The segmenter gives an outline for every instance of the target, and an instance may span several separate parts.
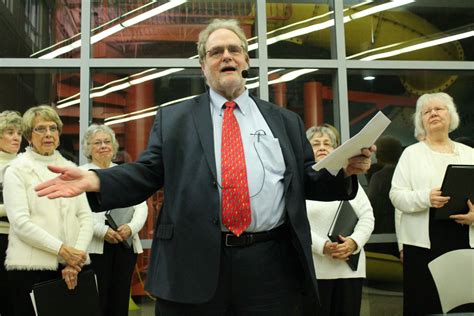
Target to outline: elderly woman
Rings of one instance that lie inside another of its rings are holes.
[[[3,180],[3,173],[5,168],[16,156],[20,148],[21,142],[21,125],[22,119],[18,112],[11,111],[5,111],[0,114],[0,187],[2,186]],[[0,315],[9,315],[7,308],[10,305],[8,301],[7,274],[4,265],[6,252],[8,241],[9,223],[3,203],[3,197],[0,189],[0,272]]]
[[[324,202],[306,200],[308,217],[311,228],[313,258],[317,277],[321,302],[317,315],[359,315],[361,304],[363,279],[366,275],[366,268],[365,257],[363,248],[369,238],[374,227],[374,220],[373,211],[365,191],[359,186],[356,197],[349,202],[358,217],[358,222],[352,234],[348,236],[340,236],[340,243],[332,242],[327,235],[341,201]],[[307,130],[306,135],[312,146],[316,162],[320,161],[335,149],[338,145],[339,134],[335,128],[328,124],[321,126],[313,127]],[[360,252],[357,270],[353,271],[346,262],[347,258],[351,255]]]
[[[415,136],[420,141],[406,148],[402,154],[393,176],[390,197],[395,208],[401,212],[400,224],[397,228],[397,235],[399,243],[403,244],[404,274],[404,315],[420,315],[442,313],[438,293],[428,267],[430,261],[451,250],[474,247],[474,228],[472,224],[474,219],[474,207],[468,200],[469,213],[465,215],[454,215],[451,220],[435,220],[432,215],[431,208],[439,208],[446,204],[449,198],[443,195],[440,189],[445,172],[448,164],[474,164],[474,149],[453,141],[449,137],[449,133],[457,128],[459,124],[459,117],[453,100],[447,93],[436,93],[422,95],[416,103],[416,111],[414,116]],[[465,290],[471,292],[474,287]]]
[[[92,260],[91,266],[97,275],[98,279],[100,301],[104,316],[112,316],[128,315],[128,309],[131,278],[138,254],[143,252],[138,233],[142,228],[146,220],[148,212],[147,204],[144,202],[133,207],[134,211],[131,221],[118,227],[117,231],[112,229],[106,219],[105,212],[93,213],[94,229],[94,237],[88,249]],[[105,169],[115,165],[112,161],[118,150],[119,146],[114,133],[112,129],[105,125],[91,125],[86,132],[82,141],[83,151],[89,163],[79,167],[86,170],[93,169]],[[127,248],[121,243],[131,237],[133,238],[132,249]]]
[[[4,184],[4,202],[10,224],[10,229],[7,253],[5,262],[8,278],[11,300],[10,304],[14,307],[14,315],[28,316],[35,315],[29,294],[32,289],[33,284],[62,277],[70,290],[77,286],[77,274],[88,261],[86,251],[92,236],[92,218],[85,194],[69,199],[65,198],[54,200],[37,196],[34,187],[39,183],[55,176],[47,169],[48,164],[67,166],[73,166],[71,162],[62,157],[56,149],[59,144],[59,139],[63,124],[55,110],[46,104],[28,109],[24,114],[22,123],[23,135],[29,144],[26,152],[10,163],[5,173]]]

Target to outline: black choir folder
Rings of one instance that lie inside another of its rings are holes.
[[[435,219],[449,219],[450,215],[466,213],[468,212],[467,199],[470,199],[474,204],[474,165],[468,165],[452,164],[447,167],[444,177],[441,189],[443,196],[450,196],[448,203],[441,208],[433,208]]]
[[[328,232],[329,239],[333,242],[337,242],[341,243],[338,236],[341,235],[345,237],[350,236],[353,232],[356,225],[358,221],[358,217],[352,207],[348,201],[341,201],[332,223]],[[357,271],[360,254],[360,252],[355,254],[350,255],[346,262],[353,271]]]
[[[86,315],[97,316],[101,316],[96,279],[94,272],[90,270],[78,273],[78,282],[76,288],[72,290],[68,289],[64,279],[56,279],[34,284],[31,295],[32,300],[35,310],[37,316],[82,316]]]
[[[125,224],[130,223],[133,217],[134,213],[134,207],[127,207],[123,208],[118,208],[107,211],[105,214],[110,227],[116,231],[121,225]],[[122,243],[126,248],[131,249],[133,241],[132,236],[126,240],[122,241]]]

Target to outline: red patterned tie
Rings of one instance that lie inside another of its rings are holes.
[[[222,128],[221,165],[222,189],[222,222],[231,232],[238,236],[250,225],[251,220],[250,201],[245,158],[241,136],[239,125],[233,112],[236,102],[226,102],[225,107]]]

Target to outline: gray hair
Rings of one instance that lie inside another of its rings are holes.
[[[21,134],[22,130],[22,118],[19,112],[6,110],[0,113],[0,136],[1,138],[4,132],[4,131],[10,128],[14,128],[18,130]]]
[[[54,108],[49,105],[43,104],[44,105],[39,105],[31,108],[26,111],[23,116],[22,123],[23,136],[30,142],[31,138],[34,126],[33,126],[35,118],[39,117],[45,120],[55,122],[58,128],[58,134],[61,135],[62,131],[63,124],[58,114]]]
[[[426,131],[423,125],[422,118],[422,110],[425,105],[435,100],[439,101],[445,105],[450,115],[450,121],[449,132],[454,131],[459,125],[460,119],[455,105],[451,96],[443,92],[438,92],[440,93],[424,94],[419,97],[416,103],[416,110],[413,116],[413,118],[415,129],[414,134],[415,138],[419,139],[423,139],[426,135]]]
[[[199,37],[197,44],[197,48],[199,59],[200,64],[203,64],[206,54],[206,44],[209,37],[213,32],[219,29],[226,29],[236,34],[240,40],[246,56],[248,62],[248,45],[245,33],[239,25],[238,21],[234,19],[230,19],[226,20],[222,19],[214,19],[205,29],[200,32]]]
[[[335,148],[339,146],[339,133],[335,127],[329,124],[324,124],[320,126],[313,126],[309,128],[306,132],[306,136],[309,142],[316,135],[327,135],[331,141],[331,145],[334,149]]]
[[[108,134],[111,138],[112,143],[113,155],[112,160],[116,157],[119,147],[118,141],[116,140],[115,133],[110,127],[106,125],[101,125],[93,124],[89,126],[83,137],[81,144],[83,149],[83,153],[90,163],[92,160],[92,149],[91,138],[97,134],[97,133],[102,132]]]

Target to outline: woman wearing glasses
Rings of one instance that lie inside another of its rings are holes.
[[[62,277],[65,281],[69,289],[74,289],[77,284],[77,276],[85,264],[89,262],[86,251],[92,236],[92,221],[91,212],[84,194],[74,198],[54,200],[38,196],[33,189],[37,184],[53,177],[53,173],[48,170],[47,165],[73,166],[71,162],[62,157],[56,150],[63,125],[56,111],[51,106],[41,105],[26,110],[22,121],[23,135],[30,145],[25,152],[12,162],[5,172],[4,185],[4,202],[10,225],[10,231],[5,265],[7,270],[13,315],[29,316],[35,315],[30,296],[33,284]]]
[[[138,254],[143,252],[138,233],[142,228],[146,220],[148,212],[147,204],[144,202],[133,207],[134,211],[130,222],[119,226],[117,231],[111,228],[105,216],[105,212],[93,213],[94,231],[93,238],[88,250],[91,257],[91,265],[98,278],[99,295],[103,316],[115,316],[128,315],[128,310],[131,279]],[[110,168],[115,165],[111,160],[116,156],[119,146],[114,133],[112,129],[105,125],[94,125],[89,127],[84,136],[82,142],[83,151],[89,163],[80,167],[85,170]],[[130,249],[124,246],[123,242],[131,237],[133,241]]]
[[[361,305],[363,280],[366,275],[366,261],[363,247],[368,240],[374,228],[374,218],[373,211],[368,198],[364,191],[359,185],[357,195],[349,203],[358,217],[358,221],[352,234],[348,236],[339,236],[339,243],[331,241],[327,235],[341,201],[324,202],[307,200],[306,204],[308,217],[311,229],[312,247],[313,258],[317,277],[321,303],[316,314],[321,315],[359,315]],[[306,135],[313,149],[316,163],[331,153],[339,144],[339,133],[334,127],[328,124],[320,126],[314,126],[307,130]],[[347,257],[360,252],[357,268],[354,270],[346,263]]]
[[[3,179],[3,172],[5,168],[16,156],[20,148],[21,142],[21,125],[22,119],[18,112],[10,111],[5,111],[0,114],[0,188],[2,187]],[[0,315],[8,316],[8,305],[9,307],[8,296],[7,279],[7,274],[4,265],[6,252],[8,241],[9,224],[6,212],[4,207],[2,194],[0,189],[0,272],[0,284],[4,284],[0,288]]]
[[[428,263],[439,256],[452,250],[474,247],[474,206],[468,201],[469,212],[465,215],[453,215],[451,220],[438,220],[434,218],[432,208],[440,208],[448,202],[449,197],[444,197],[440,189],[446,169],[448,164],[474,164],[474,149],[449,139],[449,134],[459,126],[459,117],[453,99],[446,93],[423,94],[417,101],[414,118],[415,136],[420,141],[406,148],[399,160],[393,176],[390,197],[393,204],[401,215],[400,224],[396,227],[398,242],[403,245],[404,283],[404,315],[421,315],[442,313],[438,292],[428,267]],[[469,289],[464,289],[469,292],[474,291],[474,285]],[[467,311],[474,311],[472,305]]]

